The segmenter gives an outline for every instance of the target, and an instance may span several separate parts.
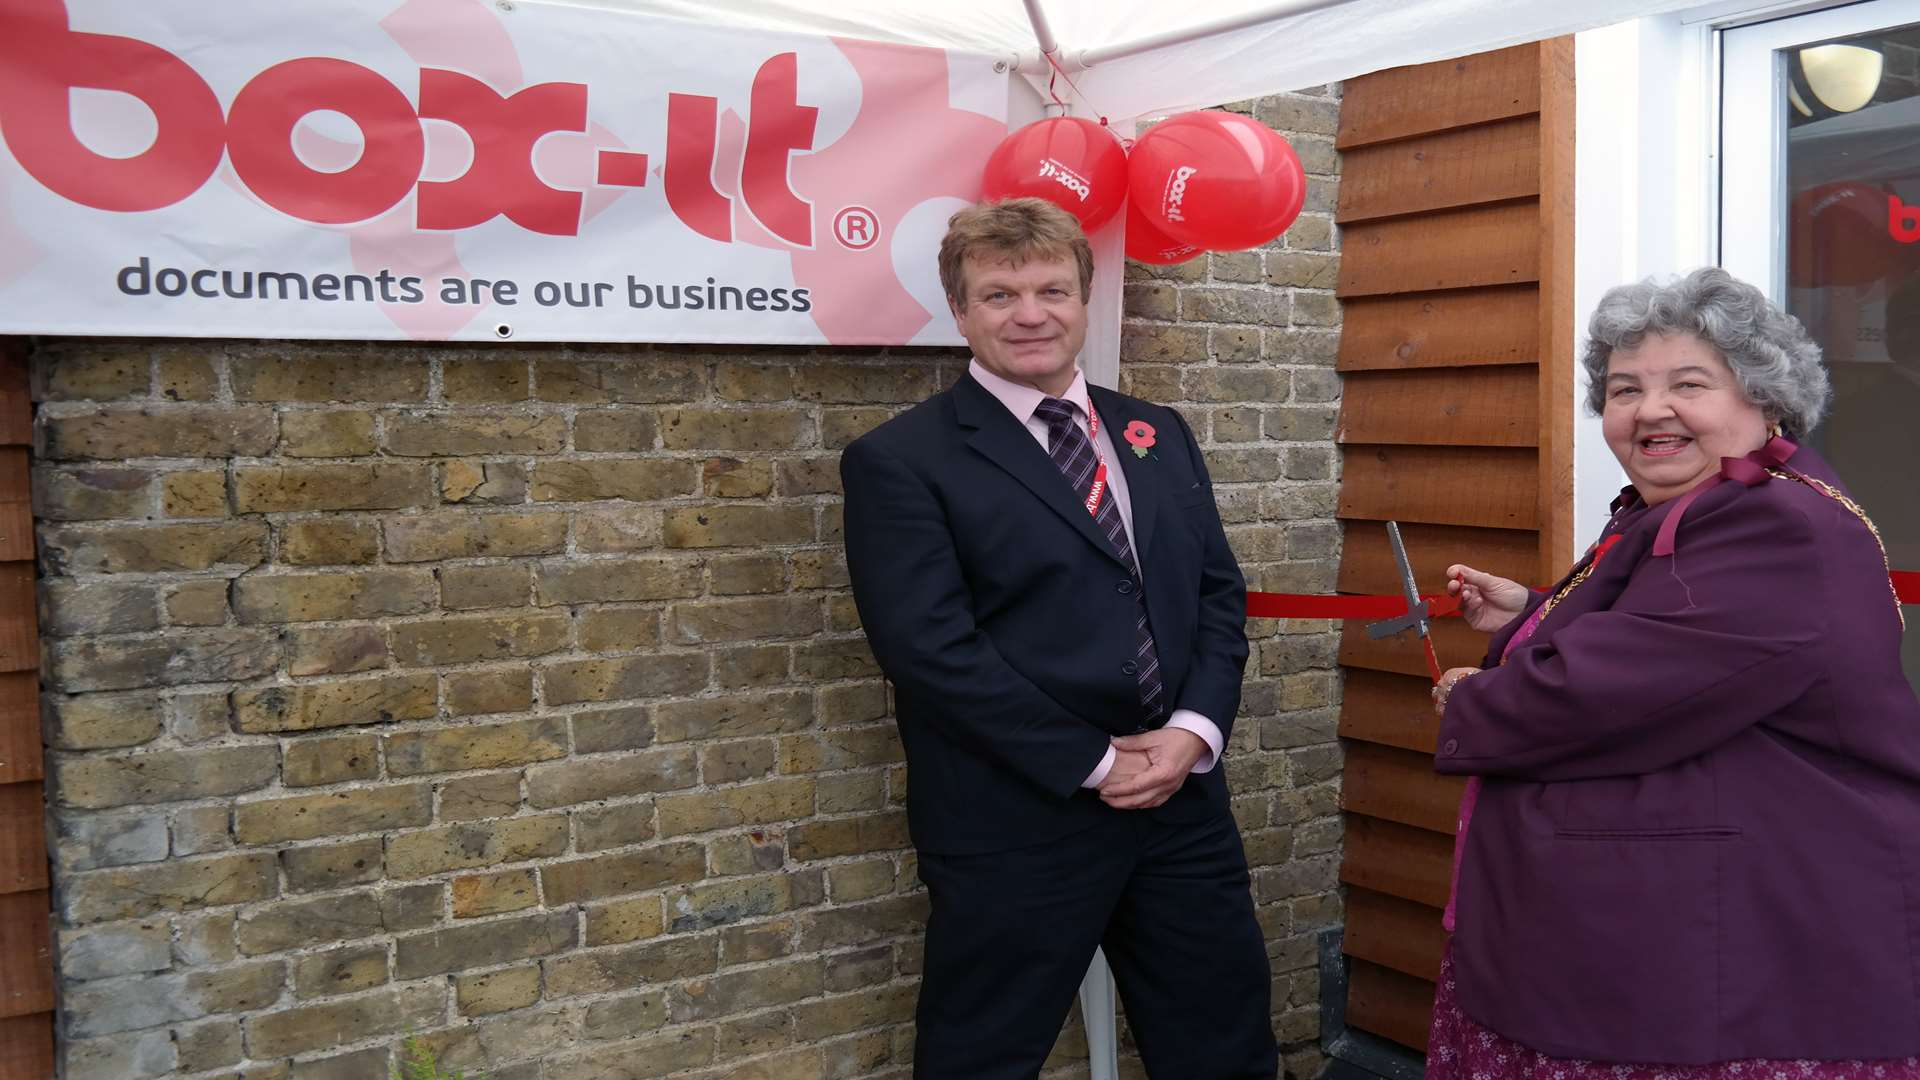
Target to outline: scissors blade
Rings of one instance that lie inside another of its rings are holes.
[[[1408,616],[1421,636],[1427,636],[1429,628],[1428,609],[1418,592],[1414,576],[1397,521],[1389,520],[1386,524],[1390,545],[1400,574],[1403,591],[1408,607]]]

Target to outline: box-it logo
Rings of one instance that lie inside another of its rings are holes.
[[[1893,239],[1902,243],[1920,243],[1920,205],[1905,205],[1897,195],[1888,194],[1888,232]]]
[[[1182,213],[1182,203],[1186,190],[1186,181],[1199,171],[1194,167],[1183,166],[1177,168],[1172,174],[1164,197],[1162,214],[1167,220],[1178,222],[1185,220]]]
[[[1041,161],[1038,175],[1043,178],[1051,178],[1077,196],[1083,203],[1090,196],[1090,186],[1087,180],[1076,172],[1054,159],[1046,158]]]

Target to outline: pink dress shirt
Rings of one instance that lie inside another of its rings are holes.
[[[1033,434],[1043,451],[1048,449],[1048,428],[1046,422],[1033,414],[1047,395],[1034,387],[1010,381],[991,372],[974,359],[969,366],[969,375],[1008,409]],[[1191,771],[1202,774],[1215,768],[1225,742],[1217,725],[1210,719],[1190,709],[1175,709],[1165,726],[1190,731],[1205,741],[1209,751],[1196,762]],[[1102,423],[1093,441],[1101,458],[1111,464],[1108,473],[1109,488],[1131,544],[1134,534],[1128,485],[1106,423]],[[1085,433],[1088,429],[1089,397],[1083,373],[1076,371],[1073,383],[1059,398],[1075,407],[1075,421]],[[1103,758],[1081,786],[1088,788],[1099,787],[1116,760],[1116,752],[1110,745]]]

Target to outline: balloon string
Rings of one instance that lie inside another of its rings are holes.
[[[1076,97],[1092,108],[1093,104],[1060,65],[1053,54],[1043,54],[1049,66],[1048,92],[1055,104],[1065,107],[1067,103],[1055,91],[1055,79],[1064,79]],[[1109,117],[1096,107],[1094,111],[1101,127],[1109,127]]]

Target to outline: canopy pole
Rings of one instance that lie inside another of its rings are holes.
[[[1344,5],[1352,0],[1286,0],[1270,7],[1108,46],[1092,48],[1060,57],[1059,61],[1067,70],[1080,70],[1102,63],[1278,20],[1292,16]],[[1046,55],[1055,51],[1044,44],[1052,39],[1049,31],[1044,37],[1039,53],[1023,53],[1018,68],[1019,73],[1032,74],[1048,70]],[[1036,16],[1036,36],[1041,38],[1044,16],[1038,14],[1038,0],[1026,0],[1030,16]]]
[[[1039,0],[1024,0],[1024,5],[1035,37],[1039,52],[1042,57],[1051,55],[1057,51],[1058,44],[1054,36],[1044,10]]]

